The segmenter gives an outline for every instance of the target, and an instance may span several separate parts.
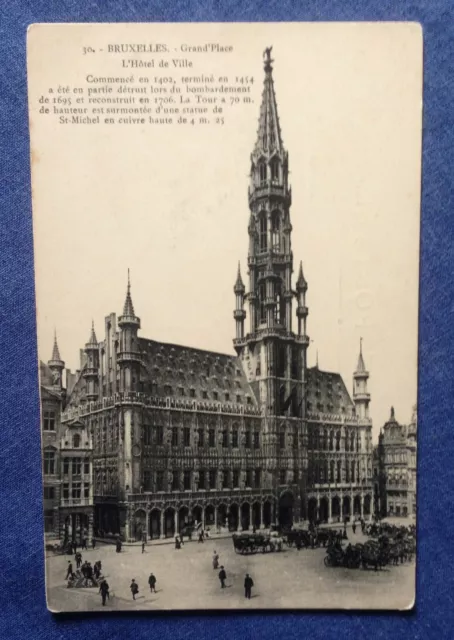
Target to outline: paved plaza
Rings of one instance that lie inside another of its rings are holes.
[[[47,559],[48,605],[52,611],[123,610],[213,609],[334,608],[352,608],[373,609],[382,608],[405,609],[410,607],[413,600],[415,576],[415,562],[387,567],[380,571],[358,569],[328,568],[324,566],[325,549],[301,549],[283,547],[285,551],[244,556],[235,553],[231,538],[204,541],[203,545],[195,541],[186,543],[179,551],[171,544],[148,544],[143,555],[140,546],[124,546],[121,553],[117,554],[113,545],[102,545],[94,550],[83,552],[83,559],[92,563],[101,560],[104,574],[110,586],[111,598],[103,608],[97,588],[67,588],[65,578],[69,556],[52,556]],[[221,590],[217,571],[212,569],[212,555],[215,548],[227,573],[226,589]],[[251,600],[245,599],[243,586],[245,573],[249,573],[254,581]],[[157,576],[157,593],[151,594],[148,585],[148,577],[151,571]],[[139,593],[134,602],[129,588],[132,577],[139,584]],[[356,536],[349,531],[350,542],[364,542],[365,538],[357,531]]]

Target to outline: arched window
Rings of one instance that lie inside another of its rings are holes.
[[[329,440],[329,450],[332,451],[333,451],[334,445],[334,438],[333,433],[334,432],[330,431]]]
[[[351,436],[351,450],[352,452],[355,451],[355,433],[352,433]]]
[[[80,446],[80,435],[78,434],[74,434],[73,439],[73,448],[79,448]]]
[[[326,450],[328,449],[328,437],[327,432],[325,429],[324,434],[323,449]]]
[[[261,324],[266,322],[266,309],[265,305],[266,291],[265,284],[260,284],[259,287],[259,323]]]
[[[341,474],[341,461],[337,461],[337,469],[336,482],[340,483],[342,479]]]
[[[266,184],[267,178],[267,168],[265,163],[261,162],[259,165],[259,173],[260,185],[262,186]]]
[[[349,436],[347,433],[345,436],[345,451],[348,452],[349,452]]]
[[[279,163],[277,159],[274,159],[271,163],[271,178],[272,182],[277,182],[279,179]]]
[[[260,216],[260,224],[259,222],[260,228],[259,238],[260,250],[263,252],[267,250],[267,221],[266,212],[262,212]]]
[[[336,451],[339,451],[340,449],[340,432],[339,430],[336,434]]]
[[[351,463],[351,482],[355,482],[355,463],[353,460]]]
[[[281,227],[280,220],[280,215],[279,211],[275,211],[272,215],[271,222],[271,226],[272,250],[275,252],[280,252],[280,231]]]
[[[334,482],[335,468],[335,464],[334,460],[331,460],[330,463],[330,476],[329,480],[331,483]]]

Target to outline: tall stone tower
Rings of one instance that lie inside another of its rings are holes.
[[[306,331],[306,319],[308,312],[305,302],[307,286],[301,268],[295,292],[292,288],[293,256],[291,248],[291,235],[292,227],[290,219],[291,193],[288,182],[288,154],[283,146],[272,73],[271,48],[267,48],[264,55],[264,67],[265,75],[257,138],[251,157],[249,200],[250,215],[248,228],[249,238],[248,264],[249,270],[249,292],[246,294],[239,270],[234,290],[237,301],[234,316],[236,323],[236,335],[234,346],[241,359],[250,383],[254,386],[263,412],[267,416],[301,416],[304,411],[304,390],[306,366],[306,352],[309,341]],[[297,300],[298,334],[292,332],[292,303],[295,296]],[[247,300],[249,309],[249,332],[244,336],[245,304]]]
[[[138,331],[140,328],[140,318],[135,315],[134,308],[131,296],[129,270],[128,271],[128,277],[127,292],[122,315],[118,319],[118,324],[120,328],[120,342],[117,356],[120,372],[120,392],[138,391],[140,369],[140,352],[138,346]]]
[[[369,373],[366,369],[362,352],[362,337],[360,340],[360,350],[356,369],[353,375],[353,399],[355,406],[357,417],[361,419],[369,418],[369,412],[370,394],[368,393],[367,382],[369,377]]]

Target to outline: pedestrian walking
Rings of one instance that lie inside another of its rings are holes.
[[[142,545],[142,554],[145,553],[145,543],[143,540]]]
[[[68,564],[66,578],[64,579],[68,580],[69,577],[73,578],[74,577],[73,566],[71,561],[68,561]]]
[[[81,549],[83,550],[87,550],[87,542],[85,536],[82,540],[81,545]]]
[[[218,569],[219,565],[219,556],[215,550],[213,554],[212,564],[213,566],[213,570],[214,570]]]
[[[204,533],[203,529],[201,529],[198,539],[198,543],[204,543]]]
[[[76,568],[79,569],[81,567],[82,561],[82,554],[79,552],[78,551],[75,555],[76,564]]]
[[[246,574],[244,583],[245,595],[246,598],[249,599],[251,598],[251,592],[252,588],[254,585],[252,578],[247,574]]]
[[[148,581],[150,588],[150,592],[153,592],[153,590],[156,594],[156,584],[157,580],[153,573],[150,573],[150,575]]]
[[[221,585],[221,588],[225,588],[226,573],[224,566],[221,566],[221,568],[218,575]]]
[[[352,531],[354,535],[356,532],[356,521],[354,521],[352,525]]]
[[[136,598],[136,596],[139,592],[138,584],[135,581],[133,578],[130,587],[130,588],[134,601]]]
[[[94,551],[96,544],[96,542],[94,537],[93,537],[91,542],[92,544],[92,548]]]
[[[175,549],[178,550],[181,548],[181,544],[178,536],[175,536]]]
[[[109,586],[106,580],[107,579],[103,579],[100,584],[99,593],[101,593],[102,600],[102,604],[104,607],[106,603],[106,599],[110,598],[109,597]]]
[[[120,553],[122,548],[122,544],[120,538],[118,538],[116,542],[116,552],[119,553]]]

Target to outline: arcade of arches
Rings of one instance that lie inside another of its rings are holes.
[[[321,495],[311,496],[308,501],[308,517],[309,521],[319,521],[323,523],[340,522],[346,517],[358,517],[369,518],[372,514],[372,498],[370,494],[350,494],[341,493],[334,495]]]
[[[210,528],[232,532],[268,528],[276,517],[272,498],[268,499],[262,502],[251,498],[251,502],[247,501],[227,503],[187,506],[170,506],[146,508],[138,508],[130,515],[129,533],[126,537],[131,540],[141,540],[145,536],[150,539],[165,538],[170,538],[185,531],[186,528]]]

